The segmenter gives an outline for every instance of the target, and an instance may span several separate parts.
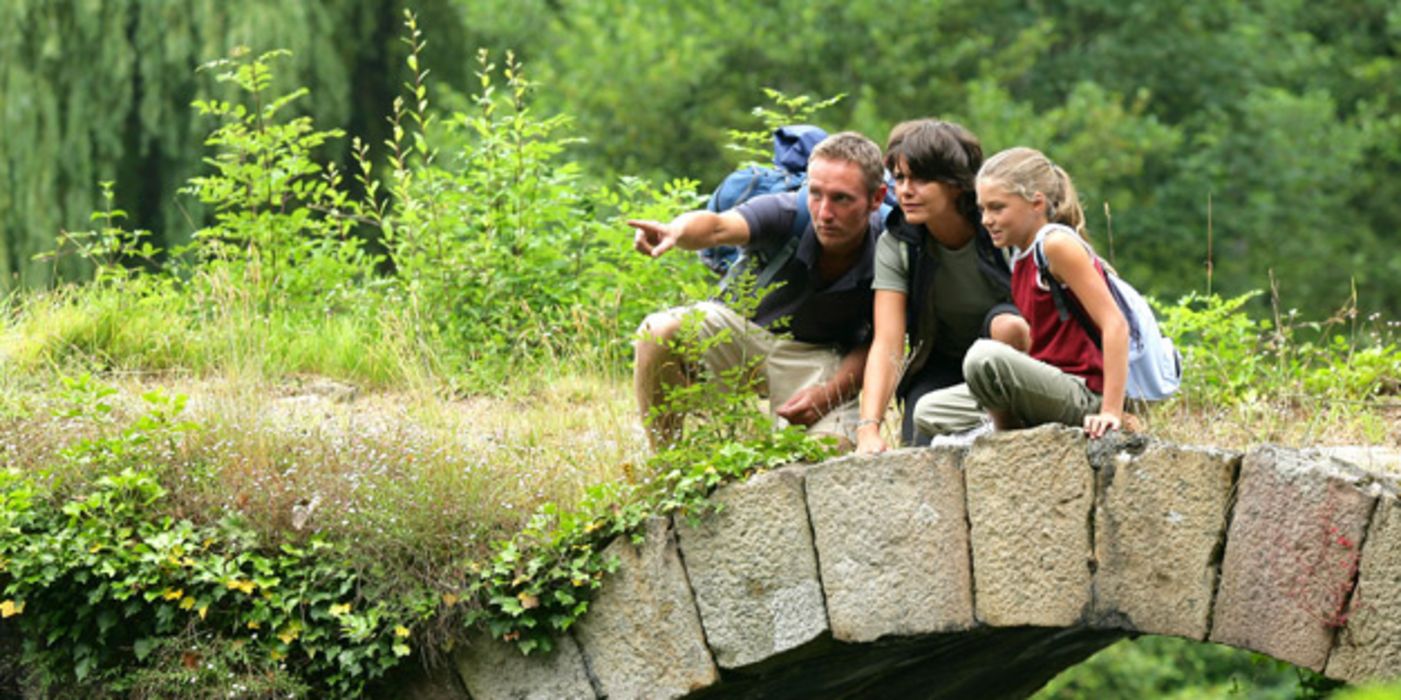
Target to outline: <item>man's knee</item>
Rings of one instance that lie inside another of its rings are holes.
[[[680,319],[671,311],[660,311],[648,315],[640,325],[637,331],[636,344],[647,343],[659,345],[664,345],[675,338],[681,324]]]
[[[1001,342],[1023,353],[1028,352],[1030,345],[1030,330],[1028,322],[1018,314],[1007,313],[999,314],[992,319],[989,328],[989,338]]]

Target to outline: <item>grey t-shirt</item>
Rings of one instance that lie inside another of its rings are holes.
[[[935,264],[934,281],[925,300],[906,300],[918,305],[920,337],[910,340],[918,355],[926,353],[953,360],[961,360],[965,352],[982,333],[987,313],[992,306],[1007,300],[1007,293],[985,277],[979,269],[976,246],[972,241],[957,249],[949,249],[931,240],[925,247],[925,254],[931,256]],[[908,294],[911,274],[908,245],[889,233],[882,235],[877,244],[873,290],[887,290]],[[922,346],[932,342],[932,346],[926,349]]]

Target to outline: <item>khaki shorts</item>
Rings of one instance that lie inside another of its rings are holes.
[[[700,313],[698,333],[702,341],[715,336],[725,329],[730,331],[728,341],[712,344],[703,353],[703,361],[716,376],[758,358],[755,368],[760,394],[768,399],[771,413],[780,427],[788,424],[772,412],[800,390],[830,380],[835,374],[844,355],[834,346],[808,343],[778,337],[719,303],[707,301],[668,310],[664,312],[681,321],[690,313]],[[808,428],[808,433],[832,435],[854,441],[859,412],[859,399],[852,399],[828,412],[816,423]]]

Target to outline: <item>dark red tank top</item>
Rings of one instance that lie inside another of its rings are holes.
[[[1084,378],[1089,389],[1097,393],[1103,393],[1103,354],[1073,315],[1062,321],[1059,317],[1051,292],[1038,286],[1039,273],[1033,256],[1029,251],[1015,262],[1012,275],[1011,290],[1013,301],[1030,326],[1031,338],[1030,356],[1058,368],[1067,373]],[[1075,300],[1069,288],[1064,288],[1067,300]],[[1094,263],[1099,270],[1099,261],[1095,259]]]

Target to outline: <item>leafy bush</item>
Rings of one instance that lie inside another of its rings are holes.
[[[182,192],[193,195],[214,210],[217,223],[194,234],[200,267],[196,276],[214,296],[225,290],[215,282],[232,282],[231,290],[263,310],[285,303],[313,304],[371,274],[375,261],[351,233],[349,214],[358,209],[341,187],[341,177],[334,167],[319,164],[313,155],[330,140],[343,137],[343,131],[316,131],[309,116],[279,122],[279,114],[308,92],[303,88],[270,100],[267,93],[272,83],[271,61],[289,53],[275,50],[249,60],[246,48],[239,48],[228,58],[201,67],[218,71],[217,81],[235,83],[253,104],[247,105],[220,100],[196,101],[193,106],[200,114],[218,118],[222,123],[205,142],[219,151],[205,162],[214,169],[213,174],[194,177]]]
[[[146,466],[153,450],[171,449],[179,434],[199,428],[176,420],[184,399],[148,394],[149,410],[116,434],[77,442],[51,470],[25,473],[13,468],[0,473],[0,609],[22,636],[22,654],[41,686],[55,692],[68,687],[116,691],[139,686],[160,697],[158,678],[175,683],[194,682],[203,667],[232,665],[254,679],[273,671],[279,691],[313,685],[325,692],[350,697],[410,652],[411,625],[436,611],[436,598],[427,592],[386,596],[350,566],[347,545],[320,538],[270,547],[235,516],[202,523],[169,515],[160,473]],[[85,377],[68,383],[75,407],[67,416],[100,419],[111,412],[109,389]]]
[[[615,364],[625,353],[632,328],[651,306],[676,296],[677,280],[698,279],[702,270],[687,260],[650,261],[633,253],[626,218],[668,218],[695,201],[694,183],[678,180],[661,188],[627,177],[615,187],[597,187],[581,179],[577,166],[559,159],[566,145],[576,139],[561,134],[570,121],[565,117],[536,118],[528,103],[533,87],[510,52],[501,68],[506,94],[497,94],[496,66],[484,50],[477,57],[481,91],[473,100],[475,111],[450,114],[441,137],[434,131],[416,52],[409,59],[420,80],[412,87],[413,111],[395,110],[396,136],[392,144],[392,207],[378,219],[399,281],[408,292],[410,307],[421,310],[424,329],[438,344],[461,351],[479,389],[499,379],[500,365],[534,357],[553,361],[573,353]],[[444,159],[428,144],[439,137],[454,146]],[[362,157],[363,178],[372,170]]]
[[[1401,352],[1385,330],[1340,332],[1339,326],[1355,318],[1355,309],[1349,306],[1328,322],[1299,322],[1294,311],[1285,316],[1276,313],[1274,321],[1251,318],[1243,308],[1262,293],[1257,290],[1227,300],[1215,295],[1190,294],[1171,306],[1159,305],[1164,333],[1176,339],[1184,354],[1186,369],[1182,394],[1185,401],[1198,405],[1223,407],[1269,399],[1288,403],[1309,402],[1364,402],[1396,392],[1401,378]]]
[[[99,230],[67,235],[50,258],[74,254],[95,264],[100,283],[63,296],[51,307],[20,308],[15,317],[33,340],[19,357],[35,364],[70,356],[112,367],[219,369],[233,367],[269,374],[305,371],[378,380],[429,373],[474,390],[493,390],[512,370],[566,361],[614,374],[628,352],[632,330],[650,308],[680,301],[681,283],[701,281],[704,268],[682,255],[655,262],[632,253],[627,218],[667,218],[697,202],[693,181],[679,180],[660,186],[631,177],[607,187],[584,180],[574,164],[562,161],[568,117],[537,118],[528,104],[534,88],[510,53],[499,70],[484,51],[477,59],[481,90],[471,108],[439,119],[429,111],[429,92],[419,57],[423,44],[415,19],[409,14],[409,93],[393,105],[388,169],[382,182],[369,146],[353,143],[363,197],[352,197],[342,174],[317,156],[343,132],[316,129],[309,117],[286,117],[306,89],[273,96],[273,66],[285,50],[251,56],[245,48],[201,68],[239,89],[240,100],[197,100],[195,110],[220,122],[206,142],[216,150],[206,161],[212,172],[192,178],[183,190],[214,212],[214,223],[196,232],[192,245],[167,255],[151,247],[142,231],[123,228],[125,213],[108,205]],[[348,335],[351,346],[370,349],[363,363],[345,363],[343,349],[325,344]],[[370,253],[360,235],[377,229],[387,260]],[[146,261],[148,273],[127,269],[133,261]],[[130,315],[141,339],[121,326]],[[166,326],[158,331],[142,321],[159,319]]]

